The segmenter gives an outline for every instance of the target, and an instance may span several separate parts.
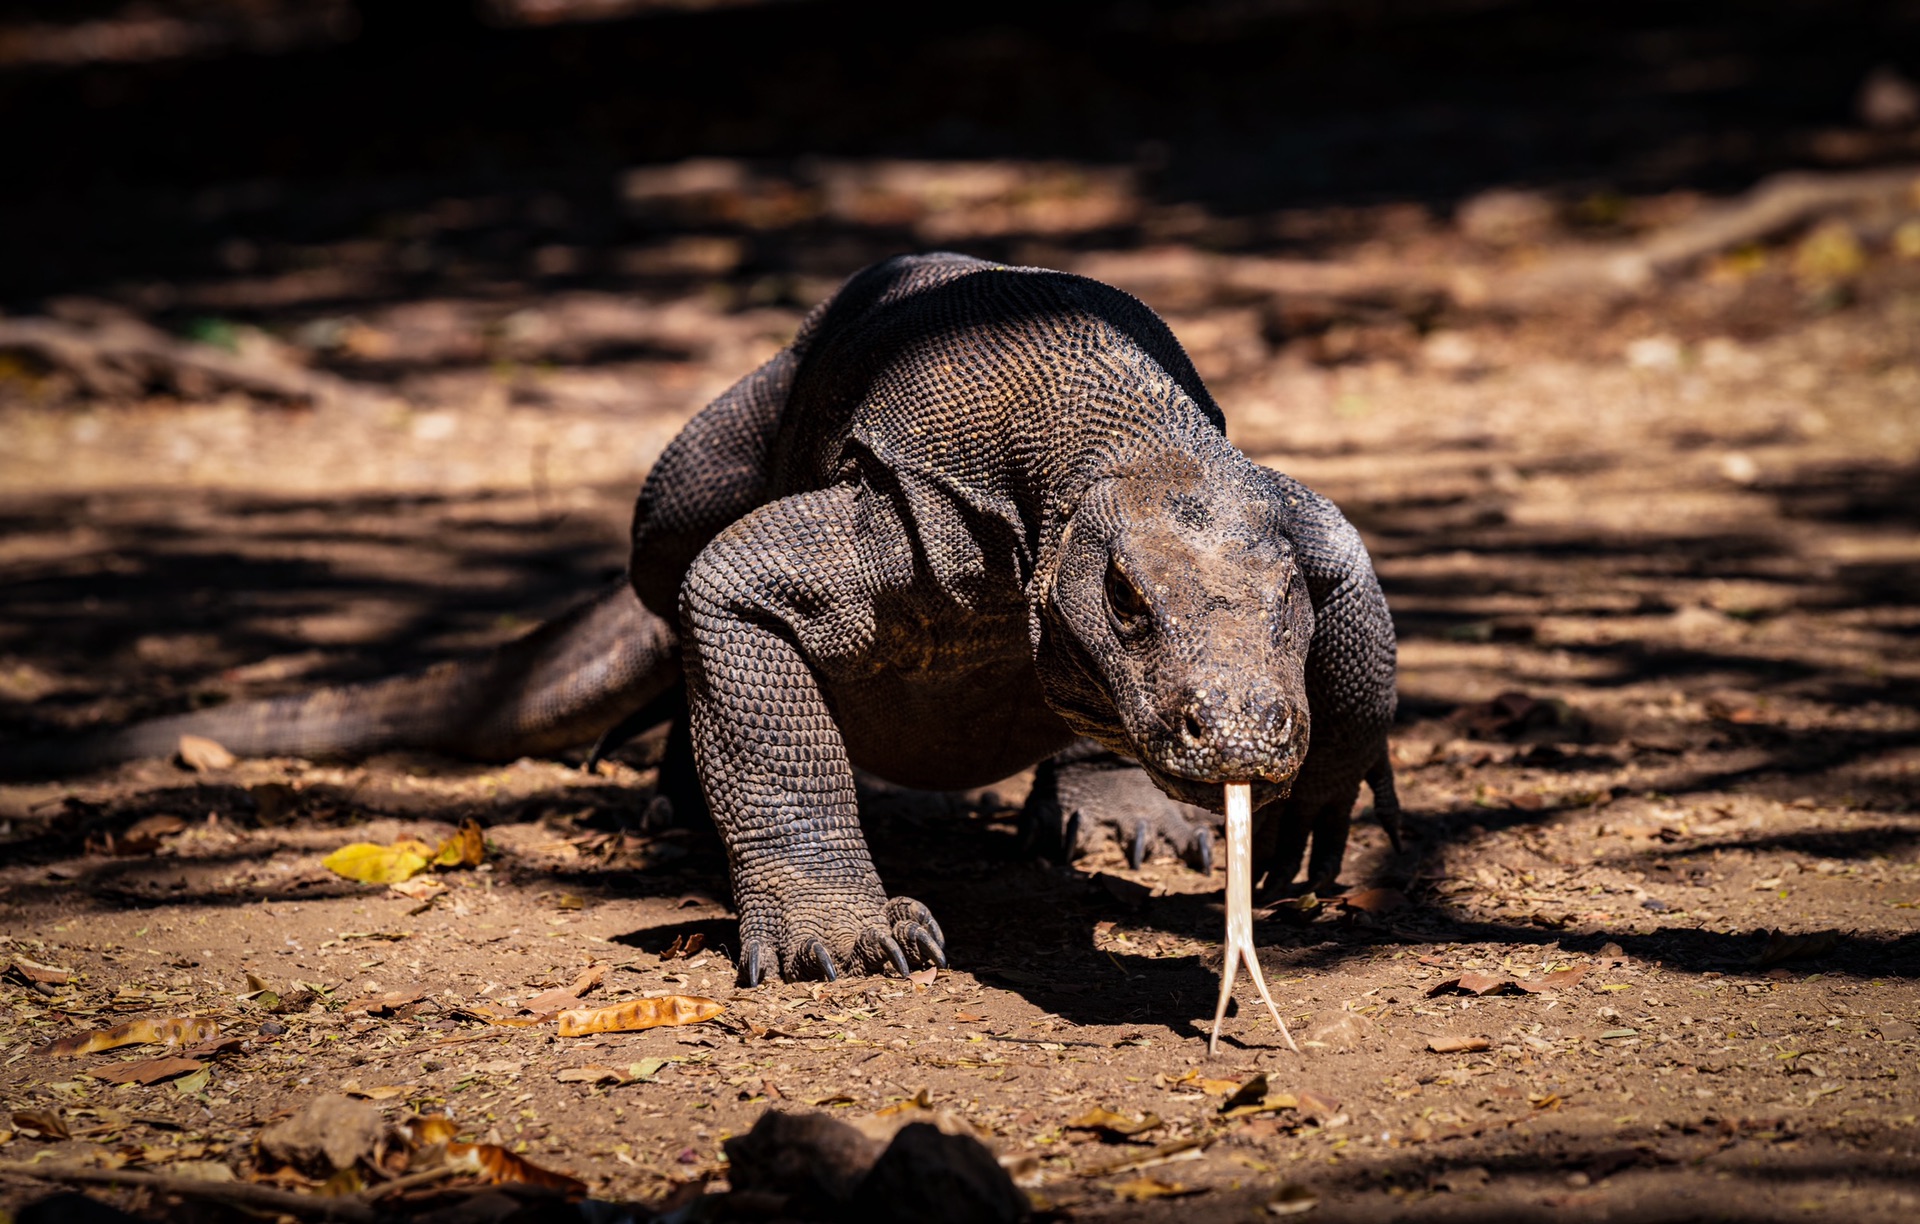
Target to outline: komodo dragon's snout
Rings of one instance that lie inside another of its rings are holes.
[[[1310,726],[1305,662],[1313,631],[1313,611],[1291,546],[1261,500],[1192,472],[1150,474],[1103,482],[1089,491],[1072,516],[1044,605],[1040,671],[1050,701],[1077,731],[1139,761],[1160,789],[1181,802],[1220,812],[1223,782],[1251,782],[1256,808],[1285,796],[1307,753]]]

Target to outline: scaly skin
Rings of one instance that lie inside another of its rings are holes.
[[[194,714],[60,744],[0,752],[0,772],[71,770],[170,750],[181,733],[209,734],[237,752],[350,755],[405,743],[489,758],[582,743],[685,699],[700,784],[727,848],[742,934],[743,981],[945,964],[945,937],[926,907],[881,886],[857,822],[854,766],[907,786],[947,789],[985,784],[1068,750],[1042,773],[1031,818],[1122,833],[1137,849],[1161,841],[1204,865],[1211,845],[1196,808],[1219,812],[1225,781],[1250,782],[1270,889],[1290,883],[1312,836],[1307,885],[1321,888],[1337,875],[1360,782],[1371,784],[1384,824],[1398,828],[1384,737],[1394,709],[1394,634],[1360,537],[1331,504],[1290,479],[1250,462],[1227,442],[1220,413],[1165,323],[1132,297],[1082,277],[938,255],[895,259],[863,271],[808,317],[794,343],[698,414],[664,454],[638,497],[628,592],[614,592],[490,656],[392,681]]]

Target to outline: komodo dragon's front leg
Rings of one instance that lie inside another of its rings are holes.
[[[741,935],[740,979],[753,986],[772,969],[787,978],[836,977],[842,968],[909,970],[911,964],[945,964],[944,935],[925,906],[907,897],[886,897],[859,826],[854,778],[845,744],[826,701],[816,668],[857,655],[873,640],[873,569],[861,560],[854,511],[855,489],[843,486],[790,497],[763,507],[720,533],[694,563],[681,590],[683,645],[694,746],[706,797],[727,848]]]

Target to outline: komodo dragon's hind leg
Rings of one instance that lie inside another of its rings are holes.
[[[1214,835],[1210,814],[1166,796],[1137,764],[1084,739],[1043,762],[1036,769],[1033,787],[1022,813],[1023,838],[1030,852],[1055,855],[1070,861],[1090,849],[1101,835],[1110,836],[1126,849],[1130,864],[1137,869],[1153,851],[1164,845],[1198,872],[1212,870]]]

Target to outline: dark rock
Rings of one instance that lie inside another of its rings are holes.
[[[802,1219],[840,1218],[857,1185],[882,1154],[882,1145],[852,1127],[823,1114],[790,1114],[769,1110],[761,1116],[747,1134],[726,1140],[723,1145],[730,1163],[729,1182],[736,1191],[788,1196],[790,1212]]]
[[[946,1133],[927,1123],[915,1123],[900,1130],[853,1194],[845,1220],[926,1224],[987,1224],[1025,1220],[1030,1213],[1029,1203],[989,1149],[971,1137]]]

